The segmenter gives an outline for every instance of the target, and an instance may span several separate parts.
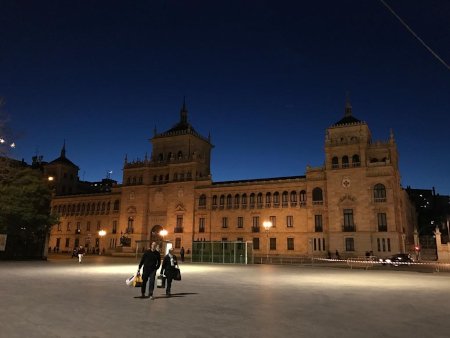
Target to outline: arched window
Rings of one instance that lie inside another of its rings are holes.
[[[133,177],[132,182],[132,184],[136,184],[136,177]]]
[[[270,207],[271,205],[271,201],[272,197],[270,192],[267,192],[266,195],[266,207]]]
[[[99,202],[97,203],[97,207],[96,211],[99,212],[101,208],[101,203]]]
[[[160,153],[158,157],[159,162],[162,162],[164,160],[164,156],[163,153]]]
[[[206,208],[206,195],[204,194],[202,194],[199,199],[199,208],[203,209]]]
[[[386,200],[386,189],[384,185],[379,183],[374,186],[374,201],[377,202],[385,202]]]
[[[284,191],[282,194],[282,207],[287,207],[288,205],[288,195],[289,195],[287,191]]]
[[[119,200],[115,200],[114,203],[114,207],[113,207],[114,209],[112,210],[117,211],[119,210],[119,206],[120,204]]]
[[[234,208],[239,208],[240,204],[240,195],[238,194],[236,194],[234,198]]]
[[[342,157],[342,167],[344,168],[348,168],[349,166],[349,159],[347,155],[346,155]]]
[[[232,208],[232,195],[230,194],[228,194],[226,200],[226,206],[228,209]]]
[[[360,165],[360,159],[359,155],[355,154],[352,157],[352,166],[355,167],[359,167]]]
[[[109,200],[106,207],[106,209],[109,213],[110,209],[110,206],[111,204]]]
[[[177,181],[178,179],[178,173],[174,173],[173,178],[174,181]]]
[[[242,196],[241,204],[242,202],[242,208],[246,208],[247,206],[247,194],[244,193]]]
[[[223,208],[224,207],[225,197],[224,195],[220,195],[219,204],[220,208]]]
[[[181,160],[183,158],[183,154],[182,151],[179,151],[177,155],[178,160]]]
[[[262,208],[263,204],[263,195],[262,193],[258,193],[257,198],[257,206],[258,208]]]
[[[163,175],[160,175],[159,178],[159,182],[162,183],[163,183]]]
[[[290,203],[291,207],[297,205],[297,192],[295,191],[291,191],[290,196]]]
[[[251,193],[249,199],[249,206],[250,208],[254,208],[255,206],[255,194],[253,193]]]
[[[306,204],[306,192],[305,190],[301,190],[299,196],[300,200],[300,204],[301,206],[305,206]]]
[[[216,208],[217,206],[217,195],[213,195],[212,200],[212,208]]]
[[[73,215],[76,211],[76,205],[74,204],[73,203],[72,208],[71,214]]]
[[[313,189],[312,194],[312,198],[313,204],[323,204],[323,193],[321,188],[317,187]]]
[[[92,203],[91,206],[91,214],[94,214],[95,210],[95,203]]]
[[[101,208],[102,213],[105,211],[106,207],[106,203],[104,202],[103,201]]]
[[[79,212],[80,212],[81,208],[81,204],[79,203],[78,202],[76,211]]]
[[[274,207],[279,207],[280,201],[279,196],[279,192],[275,192],[273,195],[273,203]]]
[[[339,168],[339,161],[338,156],[337,158],[336,156],[332,158],[332,169],[336,169]]]

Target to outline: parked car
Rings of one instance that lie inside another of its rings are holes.
[[[394,266],[405,265],[409,265],[414,262],[414,261],[411,255],[406,253],[399,253],[401,254],[396,254],[388,258],[378,260],[384,265],[389,264]]]

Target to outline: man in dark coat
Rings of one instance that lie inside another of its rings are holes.
[[[148,279],[149,281],[149,295],[150,299],[154,300],[153,294],[156,272],[160,266],[161,262],[160,254],[156,249],[156,243],[152,242],[150,250],[145,251],[144,255],[143,255],[138,268],[138,273],[143,265],[143,272],[142,276],[143,282],[141,288],[141,295],[144,299],[145,296],[145,292]]]
[[[162,276],[163,274],[167,277],[166,284],[166,295],[169,296],[171,295],[171,289],[172,281],[177,273],[178,265],[176,256],[173,253],[173,249],[171,248],[166,256],[164,257],[160,273]]]

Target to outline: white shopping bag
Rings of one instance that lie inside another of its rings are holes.
[[[133,275],[126,280],[126,285],[130,287],[134,287],[134,281],[136,277],[136,274]]]

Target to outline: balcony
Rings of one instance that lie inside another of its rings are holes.
[[[183,227],[175,227],[174,229],[174,233],[183,233]]]
[[[354,224],[352,225],[342,225],[342,231],[345,232],[356,232],[356,225]]]

